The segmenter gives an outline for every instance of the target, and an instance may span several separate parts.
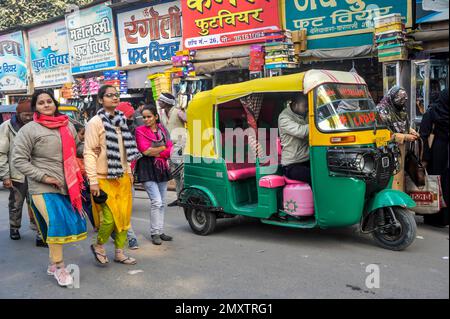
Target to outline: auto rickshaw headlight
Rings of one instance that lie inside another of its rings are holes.
[[[356,158],[357,168],[362,172],[365,174],[372,174],[375,168],[375,161],[374,157],[370,154],[358,154]]]
[[[365,170],[364,169],[365,163],[364,155],[362,154],[358,154],[356,158],[356,162],[357,168],[361,171]]]

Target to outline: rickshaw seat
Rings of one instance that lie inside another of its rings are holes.
[[[283,176],[275,175],[268,175],[263,177],[262,177],[259,182],[259,186],[263,188],[267,188],[271,189],[285,186],[285,180]]]
[[[286,185],[304,184],[308,184],[306,183],[301,181],[293,180],[292,180],[284,176],[284,178]]]
[[[248,167],[233,169],[229,169],[228,172],[228,177],[230,181],[235,181],[242,180],[255,177],[256,175],[256,168],[257,167],[253,166],[252,167]]]

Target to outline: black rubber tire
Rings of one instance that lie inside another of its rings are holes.
[[[389,250],[396,251],[400,251],[405,249],[411,245],[415,241],[416,235],[417,225],[413,213],[406,209],[399,207],[392,207],[394,211],[395,216],[401,225],[401,231],[399,235],[394,239],[389,239],[385,237],[387,236],[379,231],[373,231],[373,237],[376,243],[381,247]]]
[[[217,217],[214,213],[207,211],[203,211],[197,210],[190,208],[185,208],[185,215],[193,232],[198,235],[206,236],[214,232],[216,225],[216,221]],[[199,221],[197,213],[202,217]]]

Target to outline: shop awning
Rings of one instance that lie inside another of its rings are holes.
[[[250,62],[250,57],[243,57],[241,58],[233,58],[222,60],[215,60],[215,61],[195,63],[195,69],[197,74],[206,74],[210,73],[230,70],[237,69],[248,69]]]
[[[334,60],[349,59],[358,58],[369,57],[373,54],[374,50],[373,45],[367,45],[363,46],[345,48],[327,49],[308,50],[300,54],[301,60],[306,58],[310,60]]]

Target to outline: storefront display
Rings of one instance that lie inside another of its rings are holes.
[[[416,123],[420,123],[422,117],[432,101],[432,96],[449,87],[449,69],[448,60],[437,60],[418,60],[412,61],[411,92],[411,99],[412,103],[411,108],[411,117],[415,119]]]
[[[115,87],[120,94],[127,94],[128,89],[127,78],[127,72],[125,71],[107,71],[103,72],[104,79],[104,83],[103,84],[107,85],[111,85]]]
[[[287,30],[282,31],[274,32],[266,32],[265,55],[265,64],[266,76],[270,77],[276,75],[281,75],[283,69],[289,69],[296,68],[298,64],[297,56],[296,58],[295,54],[294,45],[292,39],[292,33]]]
[[[186,110],[188,106],[190,101],[192,100],[195,95],[203,91],[207,91],[212,89],[212,79],[205,77],[189,77],[191,78],[177,79],[175,80],[173,85],[175,98],[176,96],[178,106],[183,109]]]

